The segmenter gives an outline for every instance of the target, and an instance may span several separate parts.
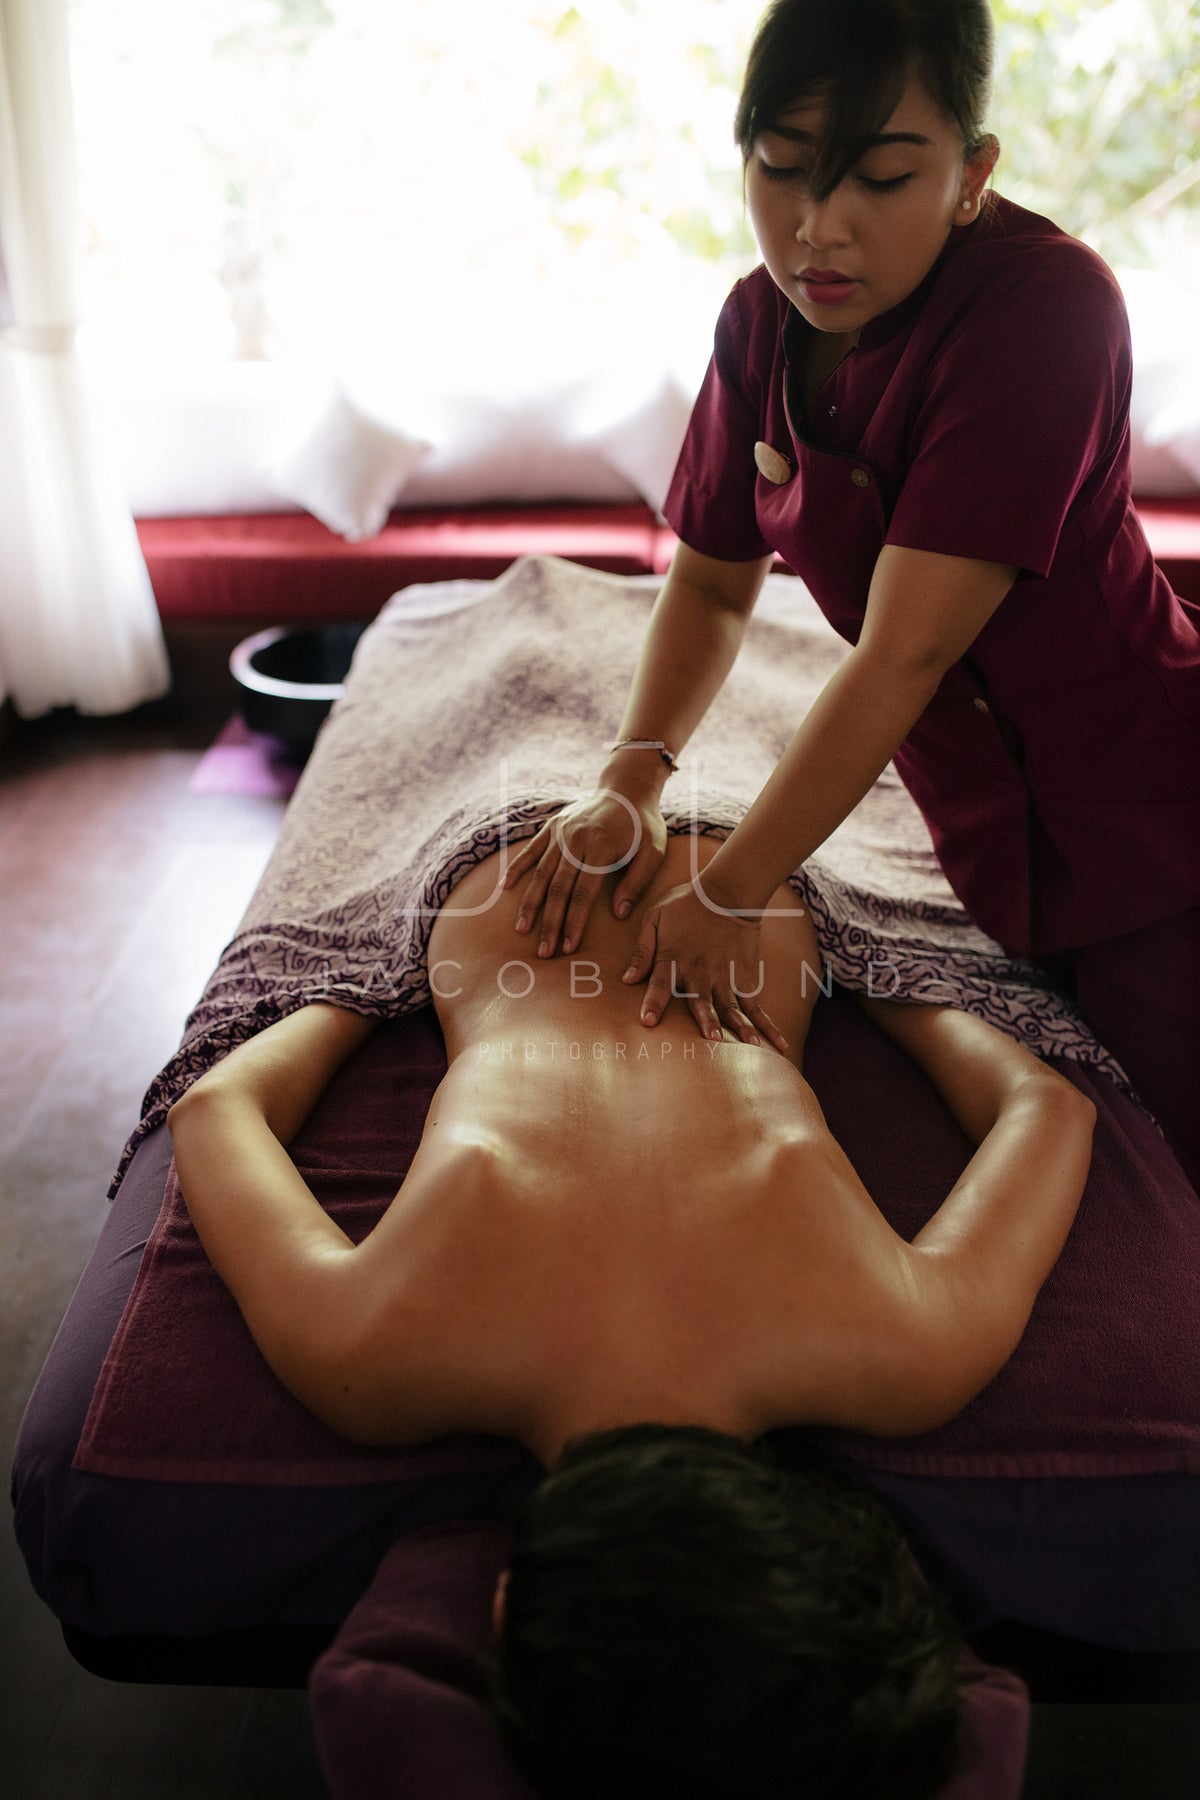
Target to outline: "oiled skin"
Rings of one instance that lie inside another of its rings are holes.
[[[470,872],[434,926],[428,959],[451,1067],[436,1093],[416,1158],[395,1202],[358,1253],[360,1292],[369,1294],[371,1363],[381,1374],[360,1398],[354,1434],[392,1443],[461,1427],[513,1433],[548,1461],[578,1420],[704,1420],[746,1436],[797,1418],[879,1426],[861,1416],[873,1364],[902,1338],[916,1303],[914,1257],[883,1219],[830,1134],[798,1064],[823,969],[811,923],[791,890],[779,889],[763,927],[764,1005],[788,1038],[789,1051],[701,1038],[681,1001],[650,1032],[638,1020],[643,987],[621,982],[642,913],[616,921],[605,893],[574,956],[540,960],[532,943],[513,934],[518,895],[500,891],[501,855]],[[644,906],[715,852],[714,842],[675,837]]]
[[[962,1175],[909,1246],[890,1229],[829,1132],[798,1063],[822,971],[810,924],[787,889],[776,892],[761,931],[764,1009],[789,1040],[788,1054],[744,1041],[703,1039],[681,1000],[651,1029],[641,1022],[642,986],[621,981],[645,908],[691,873],[692,840],[676,839],[639,909],[618,923],[604,894],[573,957],[539,958],[515,928],[519,890],[502,891],[499,858],[477,867],[455,891],[431,933],[430,974],[451,1058],[405,1181],[371,1234],[355,1245],[305,1184],[287,1148],[333,1074],[369,1035],[376,1021],[328,1002],[307,1004],[241,1044],[195,1083],[168,1114],[180,1184],[201,1241],[274,1373],[319,1417],[350,1438],[381,1445],[414,1443],[460,1429],[515,1436],[551,1467],[571,1436],[631,1422],[698,1423],[749,1439],[776,1425],[814,1421],[885,1436],[923,1432],[951,1418],[1008,1360],[1069,1230],[1087,1179],[1096,1109],[1072,1084],[993,1026],[956,1009],[863,1000],[868,1016],[922,1068],[976,1149]]]

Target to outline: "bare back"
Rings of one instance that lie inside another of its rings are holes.
[[[811,923],[794,894],[780,888],[762,928],[763,1002],[790,1041],[787,1058],[769,1047],[703,1040],[678,1000],[653,1031],[638,1019],[643,988],[621,982],[642,913],[617,922],[604,895],[574,956],[543,959],[513,929],[518,895],[501,891],[502,855],[476,867],[452,894],[432,933],[429,970],[450,1059],[406,1183],[358,1255],[372,1318],[371,1360],[379,1375],[367,1434],[395,1443],[457,1428],[505,1432],[538,1447],[553,1438],[554,1418],[593,1391],[597,1403],[682,1422],[697,1404],[744,1435],[803,1417],[856,1425],[863,1377],[911,1300],[909,1250],[884,1221],[831,1135],[798,1065],[824,971]],[[708,860],[716,843],[676,837],[642,907]]]

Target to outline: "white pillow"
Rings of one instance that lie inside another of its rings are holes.
[[[339,389],[307,431],[297,441],[270,460],[265,472],[276,494],[305,508],[332,531],[355,543],[380,532],[392,506],[416,468],[430,452],[433,445],[373,417]]]
[[[644,501],[660,515],[688,426],[694,400],[673,372],[645,368],[625,374],[615,370],[597,382],[591,401],[579,421],[583,442],[598,451],[608,465],[631,483]]]
[[[1174,459],[1191,474],[1196,484],[1200,486],[1200,364],[1173,399],[1157,410],[1145,428],[1145,441],[1150,447],[1169,450]]]
[[[486,336],[488,320],[456,345],[361,345],[345,355],[338,373],[343,390],[377,416],[432,439],[436,447],[404,490],[405,508],[541,503],[628,504],[646,496],[661,504],[690,411],[690,400],[666,392],[668,355],[646,347],[644,325],[639,343],[626,348],[624,323],[603,311],[572,307],[525,319],[521,338],[502,343]]]
[[[87,353],[88,384],[104,417],[130,508],[136,518],[268,513],[296,509],[282,501],[265,476],[264,464],[278,445],[292,442],[326,400],[334,385],[330,373],[297,363],[246,362],[169,365],[151,361],[133,370],[90,349]]]
[[[1193,495],[1200,484],[1200,360],[1193,341],[1198,295],[1164,272],[1156,269],[1117,269],[1129,314],[1133,352],[1133,379],[1131,405],[1131,463],[1134,495],[1157,496]]]
[[[405,505],[434,507],[555,502],[626,503],[637,498],[636,489],[620,477],[597,450],[574,442],[569,428],[578,383],[547,387],[520,395],[500,390],[496,380],[486,386],[486,371],[473,391],[457,384],[453,390],[423,397],[421,418],[429,418],[438,449],[419,470],[405,496]]]

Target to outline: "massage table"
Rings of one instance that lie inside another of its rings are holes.
[[[496,1747],[478,1701],[483,1593],[502,1561],[507,1524],[543,1473],[532,1455],[508,1441],[466,1436],[399,1453],[348,1445],[308,1415],[267,1369],[194,1236],[172,1175],[165,1112],[173,1098],[233,1045],[309,999],[331,999],[386,1021],[332,1082],[292,1147],[300,1171],[352,1238],[366,1233],[401,1181],[445,1061],[423,966],[429,926],[463,872],[508,837],[528,836],[564,799],[587,788],[614,725],[656,585],[530,557],[495,582],[445,582],[397,593],[360,643],[352,672],[291,803],[273,859],[187,1025],[180,1050],[152,1085],[114,1183],[112,1207],[25,1414],[12,1474],[17,1533],[34,1583],[86,1667],[120,1678],[295,1683],[311,1670],[319,1737],[338,1796],[368,1792],[345,1721],[383,1694],[426,1746],[477,1743],[490,1773],[454,1794],[497,1793]],[[913,1441],[834,1437],[901,1519],[923,1573],[949,1595],[962,1629],[984,1653],[1014,1631],[1046,1644],[1164,1657],[1200,1651],[1200,1323],[1192,1296],[1200,1249],[1200,1203],[1118,1068],[1032,966],[1013,963],[968,923],[942,879],[921,820],[891,772],[795,881],[812,909],[830,979],[816,1010],[805,1067],[831,1126],[886,1216],[910,1238],[952,1187],[971,1149],[919,1071],[858,1012],[844,990],[867,986],[965,1005],[1021,1036],[1094,1100],[1098,1113],[1093,1171],[1072,1233],[1011,1362],[954,1421]],[[770,576],[736,671],[689,749],[668,810],[669,829],[727,833],[766,777],[802,712],[844,652],[795,578]],[[971,1671],[992,1723],[990,1780],[961,1792],[1016,1795],[1027,1702],[1011,1677]],[[410,1788],[418,1800],[438,1792],[433,1764]]]

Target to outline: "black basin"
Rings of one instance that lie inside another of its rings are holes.
[[[241,714],[249,730],[274,735],[283,741],[290,754],[303,760],[311,752],[319,728],[342,689],[356,645],[366,627],[364,623],[343,623],[309,628],[271,627],[240,642],[231,654],[230,668],[239,689]]]

